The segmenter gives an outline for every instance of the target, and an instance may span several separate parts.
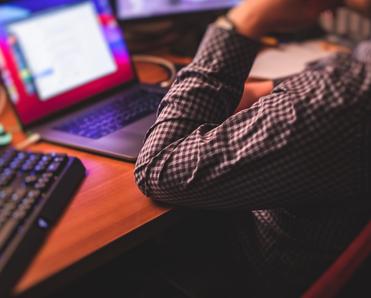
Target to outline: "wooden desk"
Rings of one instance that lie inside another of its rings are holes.
[[[130,163],[45,143],[38,143],[28,149],[45,152],[63,152],[80,158],[87,169],[87,177],[59,222],[15,288],[16,295],[26,292],[31,293],[36,296],[39,291],[44,292],[78,276],[87,271],[109,260],[147,238],[165,223],[173,216],[169,210],[155,205],[138,190],[135,184],[133,174],[134,165]],[[159,67],[147,65],[141,65],[139,72],[141,80],[151,83],[167,77]],[[13,111],[8,104],[0,120],[8,130],[19,130]],[[26,137],[19,131],[14,133],[14,144]]]

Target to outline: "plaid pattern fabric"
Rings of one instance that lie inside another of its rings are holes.
[[[299,287],[305,287],[309,280],[318,275],[353,238],[370,217],[369,198],[366,192],[368,182],[370,147],[367,142],[371,105],[371,43],[364,43],[351,54],[340,54],[311,64],[305,71],[278,84],[270,95],[262,98],[250,108],[233,115],[241,97],[244,85],[259,47],[258,43],[234,33],[211,25],[193,62],[181,71],[172,87],[160,104],[157,121],[147,134],[146,141],[137,161],[135,173],[137,183],[144,193],[155,200],[177,206],[234,212],[240,223],[236,231],[247,256],[260,274],[271,277],[279,284],[293,284]],[[244,225],[244,217],[252,219],[248,229]]]

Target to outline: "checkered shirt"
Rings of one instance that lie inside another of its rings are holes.
[[[137,161],[135,173],[137,184],[144,193],[156,201],[182,207],[225,211],[232,214],[238,224],[235,232],[249,261],[266,282],[302,291],[324,270],[355,236],[370,218],[369,177],[370,154],[371,74],[371,42],[363,42],[354,52],[347,54],[338,54],[311,64],[306,70],[279,83],[271,94],[262,98],[250,108],[233,115],[243,92],[244,84],[260,46],[254,41],[227,30],[211,25],[193,62],[179,73],[172,87],[160,104],[157,121],[147,134],[146,141]]]

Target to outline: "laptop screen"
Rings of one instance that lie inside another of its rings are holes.
[[[238,3],[242,0],[116,0],[119,18],[125,20],[149,18],[159,16],[165,16],[177,14],[193,12],[217,10],[230,8]]]
[[[134,79],[135,75],[131,65],[129,54],[120,29],[114,17],[108,0],[13,0],[0,4],[0,68],[4,84],[14,105],[21,122],[25,125],[30,124],[47,116],[105,91]]]

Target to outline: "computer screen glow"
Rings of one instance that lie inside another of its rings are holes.
[[[117,0],[118,16],[122,19],[135,19],[152,17],[191,12],[221,9],[229,8],[239,3],[242,0],[149,0]]]
[[[28,124],[52,113],[63,109],[133,79],[134,75],[126,46],[120,31],[107,0],[54,0],[50,1],[46,0],[31,1],[23,0],[15,0],[0,5],[0,65],[3,81],[14,104],[18,115],[24,124]]]

